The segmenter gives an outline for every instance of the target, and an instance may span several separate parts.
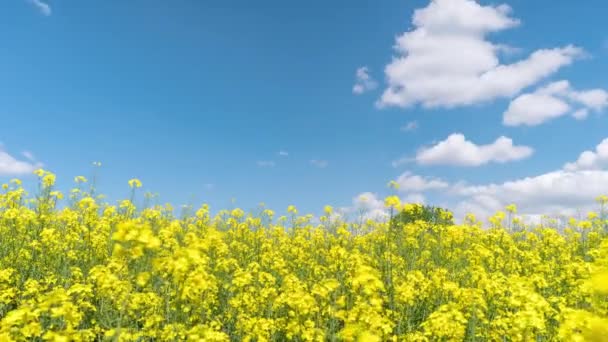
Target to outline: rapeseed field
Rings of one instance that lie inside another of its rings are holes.
[[[405,224],[391,220],[348,221],[337,217],[329,206],[322,217],[298,216],[297,207],[289,206],[287,216],[277,217],[273,211],[264,208],[254,215],[238,209],[211,214],[205,205],[189,216],[177,217],[170,206],[135,207],[133,198],[112,206],[85,189],[86,178],[76,177],[76,188],[65,196],[54,188],[55,175],[38,169],[39,193],[28,195],[18,179],[4,185],[0,198],[0,341],[440,341],[608,341],[608,225],[602,209],[583,220],[572,220],[560,231],[549,225],[526,226],[518,220],[515,206],[510,206],[483,224],[470,214],[462,225],[446,225],[417,221]],[[397,197],[388,197],[385,204],[390,212],[415,212],[421,206],[401,203]],[[142,182],[135,179],[128,182],[135,195]],[[608,198],[599,197],[600,205],[606,205]]]

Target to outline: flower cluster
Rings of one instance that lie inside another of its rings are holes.
[[[328,340],[367,341],[528,341],[532,340],[563,341],[608,340],[608,231],[604,214],[590,214],[585,221],[572,220],[561,230],[548,226],[525,226],[517,220],[515,205],[491,218],[491,225],[486,229],[470,214],[462,225],[433,224],[425,221],[401,222],[396,220],[348,222],[333,214],[333,208],[327,206],[319,220],[299,215],[295,206],[288,207],[288,215],[275,219],[273,210],[265,209],[257,216],[238,209],[212,214],[206,204],[191,215],[175,216],[170,206],[136,207],[132,198],[113,206],[81,189],[87,178],[76,177],[77,189],[71,192],[70,204],[58,206],[62,194],[54,189],[55,175],[40,169],[40,192],[30,199],[18,180],[5,185],[0,196],[0,341],[198,340],[209,341],[324,341]],[[388,197],[385,205],[393,211],[420,211],[419,206],[401,203],[397,197]],[[143,184],[137,179],[128,182],[133,192]]]

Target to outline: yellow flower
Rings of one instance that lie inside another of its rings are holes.
[[[406,223],[363,215],[347,220],[326,205],[317,221],[311,215],[299,216],[294,205],[287,207],[289,214],[273,220],[274,212],[262,204],[256,214],[237,209],[221,210],[213,217],[207,204],[178,217],[170,205],[151,204],[153,196],[146,194],[147,206],[138,210],[132,199],[111,204],[81,189],[73,190],[68,205],[58,207],[54,200],[63,196],[52,188],[55,175],[42,169],[37,173],[43,190],[31,195],[13,180],[0,195],[0,341],[54,340],[59,341],[91,341],[103,339],[122,341],[228,341],[232,339],[247,341],[296,340],[301,341],[422,341],[503,340],[505,335],[518,342],[539,339],[550,341],[608,341],[608,236],[598,214],[590,213],[585,220],[562,220],[558,229],[544,225],[511,230],[524,224],[514,217],[515,205],[491,217],[489,230],[471,214],[460,224],[425,222],[422,204],[403,204],[396,195],[385,198],[387,208],[399,208],[401,215],[419,218]],[[436,210],[432,220],[452,221],[451,211]],[[135,178],[128,183],[133,190],[142,185]],[[508,229],[502,226],[506,217],[513,219]],[[79,185],[87,180],[79,176],[74,179]],[[375,213],[386,214],[384,208],[374,208]]]
[[[601,204],[604,205],[608,203],[608,196],[604,195],[599,195],[601,196],[596,197],[596,201]]]
[[[238,219],[243,217],[245,214],[243,210],[239,208],[236,208],[231,211],[231,216],[232,216]]]
[[[78,184],[82,183],[86,183],[87,181],[87,179],[83,176],[78,176],[74,178],[75,183],[79,183]]]
[[[579,223],[579,227],[582,229],[588,229],[592,228],[592,223],[590,221],[584,220],[586,221],[580,221]]]
[[[392,180],[388,183],[388,187],[397,190],[400,188],[400,184],[393,180]]]
[[[604,272],[594,276],[592,279],[592,285],[595,290],[599,292],[604,294],[608,294],[608,272]]]
[[[51,191],[50,194],[50,196],[57,198],[59,200],[63,199],[63,194],[59,191]]]
[[[397,209],[401,206],[401,202],[398,196],[390,196],[386,198],[385,199],[385,206],[388,208],[395,208]]]
[[[504,209],[508,212],[512,214],[515,214],[517,212],[517,208],[515,204],[511,204],[509,205]]]
[[[275,213],[274,211],[269,209],[265,209],[264,212],[265,215],[271,218],[274,217]]]
[[[139,274],[138,275],[136,280],[137,284],[141,287],[144,287],[148,282],[150,278],[150,273],[148,272],[143,272]]]
[[[56,176],[53,174],[49,172],[47,172],[42,178],[42,184],[47,188],[52,186],[55,184]]]
[[[134,179],[136,178],[129,180],[129,182],[128,183],[131,188],[138,188],[142,187],[142,182],[138,179]]]

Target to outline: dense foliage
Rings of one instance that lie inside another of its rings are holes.
[[[435,225],[453,225],[454,221],[452,216],[448,210],[443,208],[426,205],[409,206],[408,210],[403,209],[391,218],[393,224],[405,224],[414,223],[417,221],[423,221]]]
[[[548,227],[510,227],[516,210],[510,206],[511,218],[500,212],[486,229],[470,215],[464,225],[430,223],[422,220],[350,223],[337,219],[329,206],[317,222],[309,216],[298,216],[296,208],[290,205],[287,216],[276,218],[268,208],[254,216],[237,209],[211,216],[206,205],[189,217],[176,218],[168,205],[139,209],[128,199],[115,206],[104,203],[82,189],[85,179],[77,176],[79,187],[71,192],[68,206],[56,207],[63,194],[53,190],[54,175],[40,170],[41,192],[30,200],[17,180],[5,186],[0,198],[0,341],[20,340],[81,341],[109,340],[130,341],[152,340],[261,341],[388,340],[425,341],[480,340],[499,341],[608,340],[608,244],[603,217],[591,213],[586,221],[572,221],[562,233]],[[402,205],[396,197],[385,200],[391,210],[415,217],[420,205]],[[129,183],[134,190],[142,184],[134,179]],[[448,212],[443,211],[439,218],[451,220]]]

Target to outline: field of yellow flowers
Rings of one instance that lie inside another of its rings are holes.
[[[39,169],[40,187],[38,194],[29,197],[17,179],[4,185],[0,200],[0,341],[182,341],[343,341],[608,341],[608,243],[605,216],[591,213],[585,221],[571,220],[568,227],[559,231],[550,227],[526,227],[516,222],[514,206],[507,209],[511,215],[497,214],[485,228],[470,215],[463,225],[433,225],[420,221],[403,225],[390,221],[345,222],[335,217],[328,206],[320,219],[297,215],[296,207],[289,207],[287,216],[277,218],[268,208],[255,215],[236,209],[211,216],[207,205],[189,216],[177,218],[169,206],[135,207],[132,199],[111,206],[84,189],[85,177],[76,177],[77,187],[69,194],[66,205],[57,205],[63,195],[54,189],[55,175]],[[418,205],[402,205],[395,196],[385,202],[393,210],[416,211]],[[134,179],[129,182],[134,192],[142,183]]]

